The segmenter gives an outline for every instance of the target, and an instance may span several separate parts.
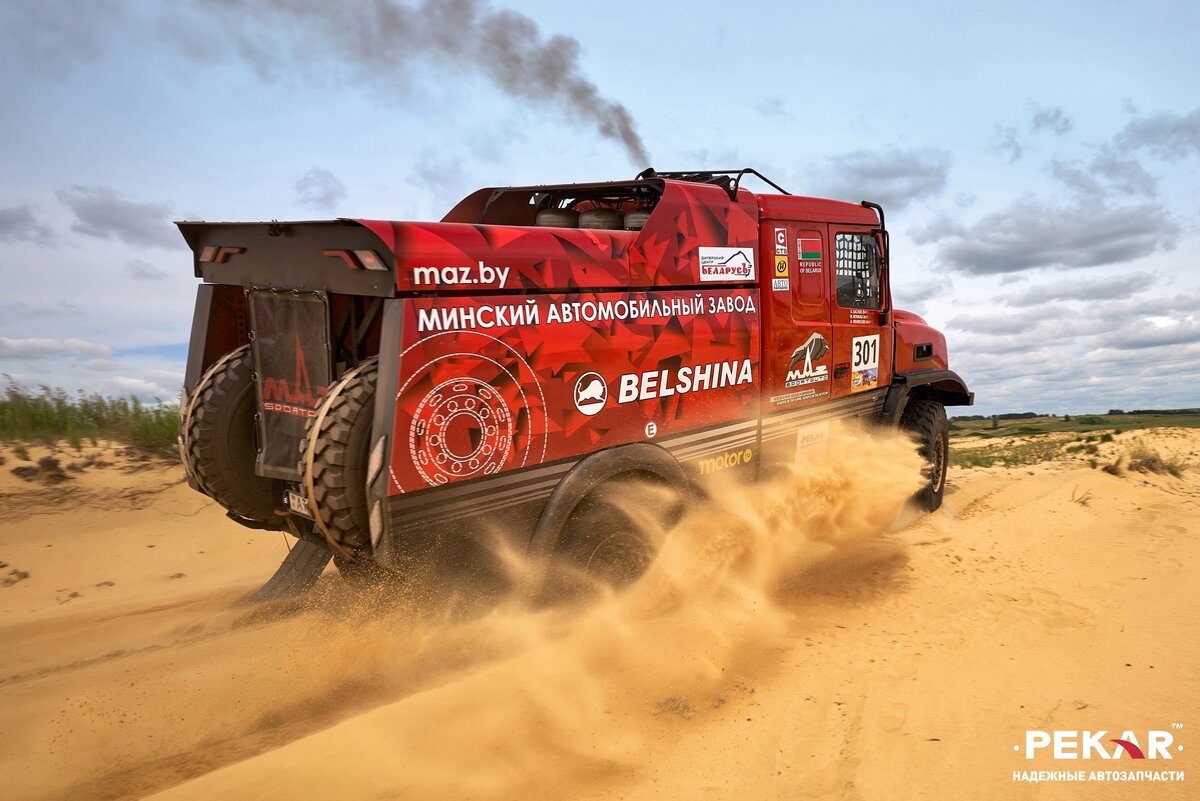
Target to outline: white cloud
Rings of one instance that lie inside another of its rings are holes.
[[[138,202],[129,200],[109,186],[74,186],[58,190],[57,196],[74,214],[77,221],[72,226],[72,231],[103,239],[115,239],[137,247],[179,248],[184,246],[184,241],[171,221],[171,205],[166,202]]]
[[[109,347],[78,339],[60,339],[37,338],[15,339],[0,337],[0,357],[22,360],[42,359],[65,356],[96,357],[107,357],[111,351]]]
[[[328,211],[334,208],[345,199],[347,192],[342,182],[328,170],[320,167],[313,167],[296,181],[295,188],[298,195],[298,202],[304,205]]]

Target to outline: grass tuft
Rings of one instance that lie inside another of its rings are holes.
[[[1147,473],[1168,474],[1179,479],[1186,466],[1178,457],[1165,458],[1139,438],[1130,449],[1128,466],[1129,470]]]

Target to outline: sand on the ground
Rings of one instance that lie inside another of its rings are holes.
[[[1190,736],[1200,699],[1200,431],[1157,429],[1120,435],[1098,454],[1108,464],[1135,439],[1191,465],[1181,476],[1134,472],[1110,475],[1077,458],[1018,468],[955,469],[941,511],[925,516],[903,506],[910,468],[898,446],[848,432],[833,438],[826,466],[747,489],[730,488],[683,520],[646,578],[627,593],[578,609],[537,609],[509,600],[466,614],[469,603],[439,604],[401,595],[381,602],[348,585],[331,569],[300,602],[255,607],[244,600],[287,555],[284,535],[242,529],[185,484],[181,469],[105,445],[56,453],[61,463],[94,463],[56,484],[11,475],[24,461],[7,445],[0,454],[0,797],[16,799],[624,799],[1189,798],[1195,782],[1014,782],[1014,772],[1046,770],[1187,770],[1200,747]],[[1178,744],[1169,761],[1026,759],[1026,730],[1102,730],[1114,733],[1171,730]]]

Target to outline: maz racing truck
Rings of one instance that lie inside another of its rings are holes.
[[[721,472],[747,480],[774,474],[834,418],[860,418],[912,431],[927,462],[928,483],[916,500],[931,511],[943,500],[949,431],[944,406],[972,404],[973,395],[948,365],[945,338],[916,315],[891,307],[888,238],[882,207],[789,195],[752,192],[740,186],[743,171],[641,174],[633,181],[479,189],[436,223],[352,219],[315,222],[179,223],[203,283],[198,290],[181,411],[181,452],[191,486],[222,504],[231,518],[253,528],[288,530],[302,540],[318,575],[331,553],[347,578],[380,571],[404,573],[435,562],[452,571],[468,553],[490,553],[499,535],[548,564],[570,562],[607,581],[625,581],[653,556],[654,546],[612,499],[615,488],[628,505],[630,487],[660,484],[685,499],[703,475]],[[650,511],[667,522],[682,506],[646,495]]]

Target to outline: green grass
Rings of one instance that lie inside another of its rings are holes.
[[[63,441],[76,450],[81,448],[85,440],[94,444],[99,438],[109,439],[147,450],[168,453],[172,451],[177,437],[179,408],[175,403],[144,404],[136,398],[106,398],[100,395],[79,393],[73,397],[63,390],[43,386],[36,394],[10,381],[0,398],[0,440],[13,443],[36,442],[51,444]]]
[[[993,429],[991,420],[954,421],[951,427],[951,437],[980,437],[1033,436],[1053,432],[1099,433],[1102,441],[1105,434],[1155,427],[1200,427],[1200,414],[1151,414],[1099,415],[1078,417],[1072,416],[1069,421],[1061,417],[1044,417],[998,420],[997,427]]]

